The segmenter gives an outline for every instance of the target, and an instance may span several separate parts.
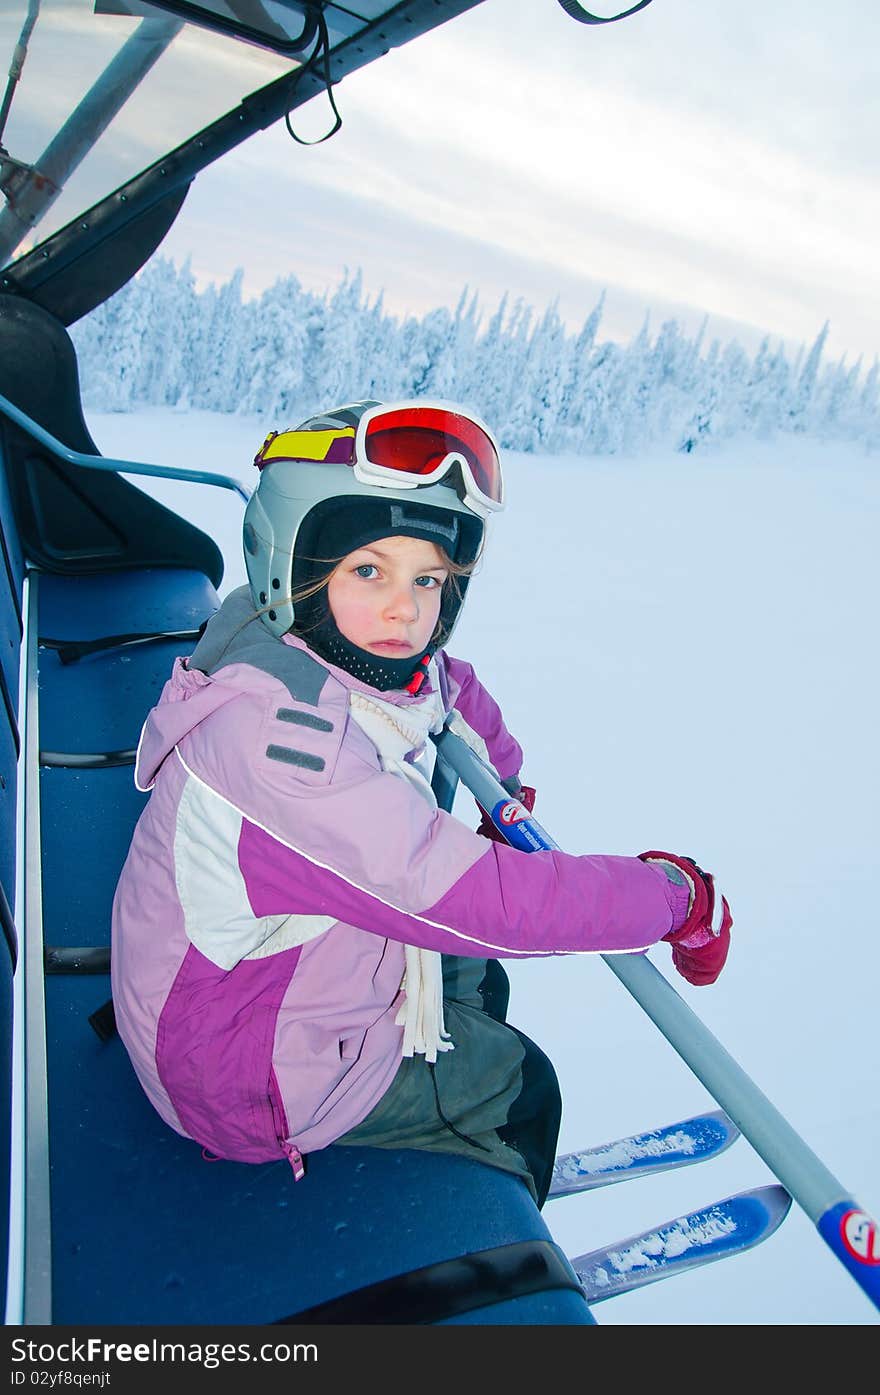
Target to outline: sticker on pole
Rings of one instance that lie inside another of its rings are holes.
[[[872,1217],[860,1209],[849,1209],[842,1215],[840,1222],[840,1234],[845,1249],[852,1258],[861,1263],[880,1267],[880,1228]]]
[[[510,845],[522,851],[544,850],[550,846],[542,836],[539,828],[534,822],[526,806],[516,799],[507,799],[497,802],[491,812],[492,820],[504,835]]]
[[[501,803],[496,812],[497,820],[501,828],[508,828],[529,817],[529,812],[525,805],[514,799]]]
[[[823,1238],[878,1310],[880,1310],[880,1229],[876,1220],[863,1210],[853,1199],[849,1198],[836,1203],[820,1216],[816,1224]]]

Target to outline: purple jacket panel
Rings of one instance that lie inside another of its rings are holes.
[[[501,778],[505,780],[520,773],[523,760],[522,749],[505,726],[501,709],[477,678],[471,665],[442,652],[438,659],[442,659],[450,686],[451,703],[472,729],[480,734],[486,743],[490,760]]]
[[[169,994],[159,1022],[156,1047],[156,1062],[159,1076],[169,1096],[178,1102],[178,1115],[184,1132],[222,1157],[248,1162],[276,1161],[288,1127],[281,1098],[273,1097],[272,1060],[277,1014],[302,952],[299,947],[262,959],[241,961],[230,973],[213,964],[191,945]]]
[[[356,928],[443,953],[477,957],[525,957],[576,952],[626,952],[646,949],[673,928],[680,901],[687,902],[687,889],[674,887],[658,869],[626,857],[577,857],[555,852],[523,853],[478,837],[441,810],[430,816],[422,799],[397,779],[395,793],[411,799],[411,827],[422,831],[423,847],[439,846],[447,832],[458,841],[462,833],[486,847],[484,852],[437,900],[426,900],[419,879],[381,878],[381,865],[371,877],[362,860],[334,858],[334,865],[316,860],[250,823],[243,824],[239,856],[250,902],[257,915],[274,915],[294,904],[300,913],[327,915]],[[395,866],[399,840],[394,838],[388,851]],[[368,807],[377,801],[357,790]],[[331,815],[334,820],[342,813],[338,801]]]

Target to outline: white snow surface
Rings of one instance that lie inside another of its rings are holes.
[[[679,1130],[674,1133],[655,1138],[642,1138],[636,1145],[627,1139],[613,1140],[606,1145],[586,1152],[573,1152],[566,1156],[564,1162],[557,1163],[557,1181],[576,1181],[580,1178],[602,1172],[623,1171],[632,1166],[634,1160],[655,1159],[659,1160],[672,1154],[686,1155],[697,1151],[694,1136],[685,1130]]]
[[[687,854],[714,873],[732,906],[734,925],[729,963],[715,986],[694,989],[675,974],[666,945],[651,950],[652,960],[863,1209],[880,1216],[877,990],[880,962],[876,888],[880,775],[877,732],[880,473],[876,454],[805,437],[775,442],[743,437],[709,453],[677,454],[666,450],[602,457],[506,455],[508,509],[498,518],[450,650],[474,663],[526,752],[522,778],[537,787],[536,817],[567,852],[631,854],[655,847]],[[509,962],[512,1021],[539,1042],[555,1063],[565,1098],[560,1153],[610,1141],[716,1107],[708,1092],[597,955]],[[756,1249],[601,1304],[600,1324],[861,1325],[876,1323],[876,1311],[796,1204],[775,1236]],[[543,1214],[556,1241],[574,1257],[775,1178],[746,1137],[712,1161],[549,1202]],[[89,414],[89,426],[102,453],[228,472],[254,487],[253,456],[274,420],[154,409],[130,415]],[[232,493],[185,484],[137,481],[214,535],[228,560],[222,595],[245,579],[240,550],[241,501]],[[454,811],[475,826],[473,798],[460,791]]]
[[[657,1268],[666,1258],[676,1258],[689,1251],[697,1251],[704,1246],[711,1246],[723,1237],[729,1235],[736,1230],[736,1222],[720,1212],[710,1212],[702,1222],[691,1223],[683,1219],[652,1233],[648,1239],[630,1244],[609,1253],[609,1261],[619,1273],[641,1268]]]

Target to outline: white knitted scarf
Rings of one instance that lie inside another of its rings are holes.
[[[383,769],[409,781],[434,809],[437,805],[430,780],[427,736],[442,729],[445,717],[440,695],[436,662],[432,660],[428,672],[432,690],[423,702],[404,708],[387,701],[350,689],[350,714],[377,749]],[[436,951],[405,945],[405,972],[401,985],[406,997],[395,1022],[404,1027],[402,1055],[411,1058],[415,1053],[424,1054],[428,1062],[436,1062],[438,1052],[454,1049],[454,1044],[445,1029],[443,1014],[441,955]]]

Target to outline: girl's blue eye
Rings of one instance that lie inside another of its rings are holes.
[[[416,578],[415,584],[426,589],[432,589],[435,587],[442,586],[443,582],[438,578],[429,575],[425,575]]]
[[[361,564],[355,568],[356,574],[366,579],[370,579],[369,573],[375,572],[376,568],[373,564]]]

